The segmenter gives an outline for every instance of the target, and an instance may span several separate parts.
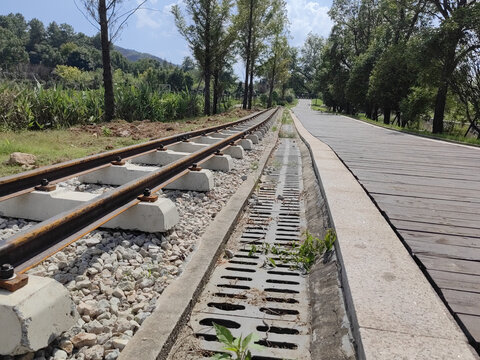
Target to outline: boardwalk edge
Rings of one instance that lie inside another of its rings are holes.
[[[341,266],[340,273],[348,315],[352,324],[359,359],[413,358],[418,359],[446,358],[477,359],[477,355],[445,306],[395,233],[360,185],[330,147],[310,134],[303,126],[298,118],[291,112],[292,117],[300,137],[309,149],[320,188],[327,202],[328,212],[337,234],[336,251]]]

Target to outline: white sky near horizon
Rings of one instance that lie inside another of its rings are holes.
[[[115,43],[122,47],[148,53],[165,59],[176,64],[180,64],[185,56],[191,56],[187,43],[181,36],[176,29],[170,9],[173,4],[181,4],[182,0],[148,0],[144,7],[131,17]],[[77,32],[82,32],[88,35],[94,35],[97,31],[83,16],[76,7],[73,0],[0,0],[0,14],[5,15],[12,13],[21,13],[28,21],[34,18],[39,18],[46,26],[49,22],[66,23],[72,25]],[[294,46],[301,46],[309,32],[327,37],[333,24],[327,14],[333,0],[286,0],[288,15],[290,23],[290,44]],[[125,8],[133,8],[139,0],[125,0]],[[244,74],[241,64],[236,64],[235,72],[241,79]]]

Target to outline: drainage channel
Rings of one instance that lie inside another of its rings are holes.
[[[304,206],[301,198],[302,190],[302,178],[301,155],[295,140],[285,138],[280,140],[261,182],[251,199],[243,223],[243,227],[236,231],[238,248],[233,257],[218,265],[191,315],[190,326],[199,343],[200,353],[207,357],[216,352],[221,352],[223,345],[219,343],[212,327],[213,322],[228,328],[235,337],[256,333],[261,339],[256,342],[262,349],[252,349],[253,359],[310,359],[309,344],[310,340],[308,288],[307,278],[289,262],[288,255],[279,255],[276,250],[290,250],[294,243],[298,243],[305,229]]]

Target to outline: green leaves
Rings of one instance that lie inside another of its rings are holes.
[[[213,323],[217,336],[218,340],[226,345],[230,345],[232,344],[234,339],[230,331],[226,328],[215,323]]]
[[[254,343],[260,339],[256,334],[252,333],[248,335],[244,338],[241,336],[238,338],[234,338],[230,331],[226,328],[220,325],[213,323],[216,333],[218,341],[224,344],[223,350],[233,352],[235,356],[234,358],[229,354],[225,353],[219,353],[214,355],[211,359],[224,359],[251,360],[252,357],[250,349],[260,349],[264,348]]]
[[[249,252],[249,256],[253,256],[254,253],[259,252],[266,254],[271,254],[276,256],[277,258],[267,257],[267,264],[273,267],[277,267],[277,261],[293,264],[293,268],[301,269],[307,273],[316,262],[321,255],[332,250],[336,239],[336,235],[333,229],[328,229],[324,238],[322,239],[315,237],[307,231],[305,241],[300,244],[294,241],[290,245],[289,249],[284,248],[265,243],[259,248],[256,245],[252,244]]]

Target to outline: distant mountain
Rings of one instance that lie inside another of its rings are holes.
[[[134,62],[145,58],[153,59],[158,61],[164,65],[169,66],[173,66],[177,67],[178,65],[172,63],[164,59],[158,57],[151,54],[146,53],[142,53],[132,49],[126,49],[115,45],[113,48],[119,52],[129,60]]]

